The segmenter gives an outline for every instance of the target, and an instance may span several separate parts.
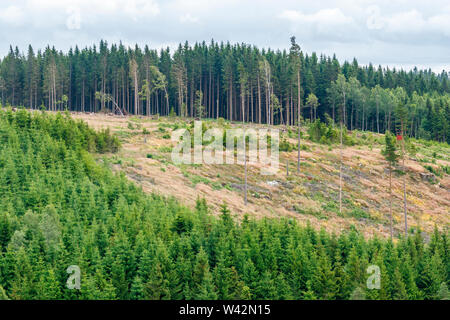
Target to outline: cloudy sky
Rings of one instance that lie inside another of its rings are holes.
[[[352,60],[355,56],[360,63],[401,67],[408,69],[414,66],[421,68],[431,68],[435,71],[450,70],[450,2],[446,0],[421,1],[417,0],[343,0],[339,1],[319,0],[279,0],[275,1],[263,0],[127,0],[1,0],[0,5],[0,58],[6,54],[11,44],[25,50],[29,43],[35,48],[44,48],[47,44],[54,45],[58,49],[66,50],[77,43],[81,47],[93,44],[104,38],[110,43],[121,40],[125,45],[146,44],[154,48],[166,46],[175,47],[180,42],[193,42],[213,39],[217,41],[245,42],[262,47],[289,48],[289,36],[294,35],[304,51],[330,54],[336,53],[340,60]]]

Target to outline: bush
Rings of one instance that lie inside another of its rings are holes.
[[[318,119],[309,126],[308,131],[309,137],[311,141],[322,144],[334,144],[340,142],[340,130],[337,128],[332,126],[331,122],[327,125]],[[355,140],[347,134],[347,130],[344,126],[343,137],[343,144],[348,145],[355,145]]]
[[[294,150],[295,148],[291,143],[284,138],[282,138],[279,144],[279,150],[285,152],[290,152]]]
[[[397,298],[398,288],[414,286],[412,291],[406,289],[405,297],[412,299],[448,298],[448,289],[442,282],[448,283],[448,231],[431,233],[425,240],[419,232],[395,242],[381,238],[368,239],[353,227],[337,235],[315,230],[310,225],[304,226],[289,218],[261,219],[245,217],[236,221],[225,205],[220,208],[208,208],[206,201],[198,200],[194,210],[182,205],[176,199],[145,193],[142,187],[130,182],[124,174],[115,174],[106,166],[99,165],[87,150],[88,140],[96,144],[96,133],[70,119],[56,116],[22,114],[18,116],[0,111],[0,217],[0,298],[31,300],[36,299],[225,299],[349,299],[354,287],[365,282],[364,267],[374,262],[382,264],[387,278],[396,280],[384,283],[384,290],[375,290],[366,298],[387,300]],[[83,267],[82,290],[65,290],[67,278],[66,267],[74,263]],[[299,213],[327,219],[322,209],[297,207]],[[206,177],[186,174],[193,183],[212,184]],[[408,277],[397,276],[407,266]],[[330,203],[327,210],[337,210]],[[229,183],[223,188],[233,189]]]

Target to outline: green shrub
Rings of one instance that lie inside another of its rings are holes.
[[[426,238],[418,231],[397,241],[376,237],[369,239],[354,226],[337,234],[321,231],[290,218],[252,218],[245,215],[236,219],[225,204],[220,208],[209,208],[205,200],[198,199],[194,209],[183,206],[175,198],[145,193],[142,187],[133,183],[123,174],[115,174],[107,166],[99,165],[87,148],[97,148],[97,133],[86,126],[63,116],[19,114],[0,112],[0,239],[0,298],[23,300],[52,299],[62,300],[85,299],[182,299],[348,299],[353,297],[354,288],[366,280],[364,268],[374,262],[383,265],[386,278],[396,280],[383,282],[383,290],[371,290],[369,299],[442,299],[448,291],[444,284],[449,282],[448,265],[448,231],[428,233]],[[82,268],[82,290],[66,290],[66,267],[75,263]],[[327,220],[322,209],[303,209],[297,205],[298,212]],[[194,181],[209,183],[205,177],[186,175]],[[352,210],[352,216],[365,217],[359,210]],[[399,295],[399,287],[408,288]],[[401,276],[405,269],[408,277]],[[131,176],[137,180],[145,177]],[[229,183],[224,188],[232,189]]]
[[[279,150],[283,152],[290,152],[294,150],[295,148],[291,143],[284,138],[283,137],[279,143]]]
[[[162,153],[170,153],[172,151],[172,147],[168,146],[160,146],[158,150]]]
[[[309,139],[314,142],[322,144],[333,144],[340,143],[340,131],[337,127],[333,127],[331,123],[327,125],[328,124],[321,122],[318,118],[316,121],[310,124],[308,129]],[[347,132],[347,130],[344,126],[343,131],[343,144],[345,145],[352,146],[356,144],[356,137],[354,133],[351,137]]]

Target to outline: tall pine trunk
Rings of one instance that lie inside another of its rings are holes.
[[[390,231],[391,241],[393,238],[393,224],[392,205],[392,167],[393,166],[389,165],[389,195],[390,193],[389,200],[389,205],[390,223]]]
[[[300,77],[300,70],[299,68],[297,75],[298,95],[298,104],[297,115],[298,135],[298,145],[297,164],[297,173],[300,173],[300,161],[301,157],[300,153],[301,139],[301,96]]]

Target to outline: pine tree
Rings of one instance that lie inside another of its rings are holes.
[[[139,300],[144,299],[144,293],[145,289],[144,284],[142,280],[139,276],[136,276],[131,286],[131,294],[130,298],[133,300]]]
[[[336,283],[335,272],[332,268],[328,256],[324,253],[324,249],[321,247],[319,247],[318,252],[318,259],[316,269],[315,267],[312,282],[312,287],[316,295],[319,299],[330,300],[335,299],[338,291],[338,288]]]
[[[9,299],[5,291],[1,285],[0,286],[0,300],[9,300]]]
[[[297,157],[297,173],[300,173],[300,155],[301,145],[300,147],[301,139],[301,75],[301,50],[300,46],[296,43],[296,39],[293,35],[290,40],[291,41],[291,45],[289,54],[289,58],[291,62],[294,73],[296,75],[297,95],[297,117],[298,135],[297,148],[298,152]]]
[[[441,300],[450,300],[450,293],[447,286],[445,282],[442,282],[440,286],[438,294],[438,298]],[[0,289],[1,291],[1,287]]]
[[[193,272],[193,280],[195,285],[195,289],[193,291],[193,298],[197,300],[205,300],[216,299],[217,297],[213,279],[211,273],[207,255],[203,248],[200,248],[200,250],[196,257],[196,261]]]
[[[147,282],[144,286],[144,298],[152,300],[170,300],[170,295],[169,282],[167,278],[163,273],[161,264],[158,262],[154,267],[152,273],[151,273]]]
[[[406,183],[406,178],[405,155],[405,142],[406,130],[408,126],[408,111],[405,102],[406,99],[404,91],[400,88],[397,95],[397,104],[395,110],[395,115],[399,126],[399,130],[401,138],[401,151],[402,165],[404,173],[403,178],[404,207],[404,217],[405,233],[405,237],[408,237],[407,210]]]
[[[388,163],[389,175],[389,204],[390,226],[390,230],[391,240],[393,237],[393,226],[392,203],[392,173],[393,167],[397,164],[399,156],[397,153],[397,149],[395,143],[395,138],[388,130],[385,134],[385,147],[382,151],[382,153]]]
[[[196,116],[201,120],[205,115],[205,108],[202,104],[203,98],[203,94],[201,90],[197,90],[196,93],[195,108]]]

